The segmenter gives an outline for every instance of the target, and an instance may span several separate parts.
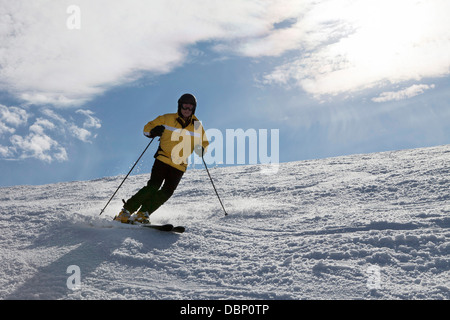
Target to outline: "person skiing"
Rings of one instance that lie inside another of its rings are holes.
[[[149,216],[170,198],[173,194],[187,168],[187,160],[194,150],[202,158],[209,144],[203,127],[195,115],[197,101],[194,95],[187,93],[181,96],[178,101],[178,109],[177,113],[171,113],[162,115],[147,123],[144,128],[144,135],[150,138],[160,137],[160,142],[152,169],[150,179],[147,184],[129,199],[125,202],[121,212],[113,219],[125,223],[150,223]]]

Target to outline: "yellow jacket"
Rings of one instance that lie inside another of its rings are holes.
[[[185,172],[187,168],[187,160],[194,150],[195,145],[201,145],[206,150],[209,143],[202,125],[195,115],[192,115],[191,120],[186,124],[177,113],[171,113],[169,114],[162,115],[147,123],[144,128],[144,133],[148,138],[150,135],[150,131],[157,126],[162,125],[166,128],[160,138],[160,144],[157,153],[155,154],[155,158],[181,171]]]

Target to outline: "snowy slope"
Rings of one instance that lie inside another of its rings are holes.
[[[281,164],[277,174],[264,174],[265,167],[256,165],[210,169],[229,215],[225,217],[204,170],[198,169],[187,172],[174,196],[152,216],[152,223],[170,222],[187,226],[185,234],[175,234],[113,223],[110,218],[121,209],[121,198],[127,198],[147,182],[148,174],[131,176],[102,216],[98,214],[124,176],[81,182],[71,182],[40,186],[19,186],[0,189],[0,299],[450,299],[450,145],[437,147],[341,157]],[[67,281],[73,272],[67,267],[77,265],[81,275],[81,289],[68,290]]]

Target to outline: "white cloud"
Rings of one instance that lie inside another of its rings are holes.
[[[5,159],[7,159],[11,156],[12,156],[11,148],[0,145],[0,156]]]
[[[423,78],[444,76],[450,74],[450,23],[447,15],[450,10],[450,2],[446,0],[413,1],[409,0],[283,0],[193,0],[189,1],[145,0],[62,0],[58,1],[40,0],[0,0],[0,42],[2,46],[0,53],[0,86],[30,104],[65,106],[79,106],[112,87],[135,80],[145,72],[157,74],[170,72],[187,61],[192,45],[200,42],[209,43],[217,52],[259,58],[289,53],[290,61],[281,63],[263,78],[266,84],[278,83],[296,86],[317,97],[328,94],[336,94],[375,87],[387,83],[398,83],[413,79],[417,81]],[[80,29],[69,29],[66,21],[72,17],[66,11],[71,4],[80,7]]]
[[[0,138],[4,133],[11,134],[15,132],[15,128],[26,123],[29,115],[27,114],[26,110],[16,107],[8,107],[0,104]]]
[[[41,160],[45,162],[51,162],[54,160],[63,161],[67,160],[67,153],[65,148],[61,147],[58,142],[47,135],[43,133],[38,133],[32,132],[24,137],[17,135],[13,135],[10,139],[12,146],[10,150],[14,150],[20,154],[19,159],[34,158]]]
[[[39,116],[35,118],[30,126],[27,121],[32,118],[32,115],[24,109],[19,107],[7,107],[0,104],[0,133],[4,133],[0,137],[0,159],[7,160],[18,160],[32,158],[40,160],[49,163],[55,161],[67,161],[69,157],[65,145],[73,138],[77,139],[83,142],[91,143],[96,136],[93,131],[101,127],[101,123],[99,119],[95,117],[93,112],[89,110],[79,110],[74,113],[78,114],[82,114],[84,119],[81,128],[71,116],[66,119],[54,111],[47,108],[38,111]]]
[[[53,160],[64,161],[68,159],[66,150],[54,139],[45,131],[52,131],[56,129],[56,125],[47,119],[41,118],[37,118],[33,124],[28,129],[29,133],[23,136],[17,134],[13,135],[9,138],[11,146],[7,147],[3,153],[4,157],[16,157],[19,159],[35,158],[45,162],[52,162]]]
[[[379,102],[396,101],[411,98],[420,94],[424,93],[427,90],[432,89],[436,86],[434,84],[430,85],[421,84],[419,85],[413,85],[407,88],[397,91],[393,91],[385,92],[381,93],[378,97],[371,99],[375,102]]]
[[[53,123],[46,119],[40,118],[38,118],[33,125],[29,127],[29,131],[38,134],[43,134],[45,129],[47,129],[51,130],[55,129],[55,125]]]
[[[61,124],[65,124],[67,123],[66,119],[65,119],[61,116],[55,113],[57,112],[54,111],[46,108],[46,109],[41,110],[42,114],[56,121]]]
[[[133,59],[125,55],[127,50],[133,51],[133,46],[129,48],[114,45],[114,42],[129,43],[134,36],[129,32],[130,41],[124,41],[128,21],[126,19],[121,25],[119,18],[127,13],[120,10],[115,16],[109,17],[112,6],[103,1],[99,1],[94,4],[80,3],[82,10],[82,28],[78,30],[68,30],[65,19],[69,17],[64,9],[66,2],[30,1],[25,4],[21,1],[16,2],[4,1],[9,3],[2,3],[3,15],[11,18],[10,31],[3,34],[2,42],[6,40],[6,45],[2,55],[2,66],[1,74],[5,86],[25,100],[37,104],[44,104],[67,105],[83,103],[92,96],[102,92],[101,86],[106,86],[117,81],[128,74],[133,65]],[[134,45],[134,50],[140,55],[140,48]],[[154,61],[153,57],[148,56],[150,61]],[[175,58],[168,56],[167,61]],[[137,41],[140,35],[134,35]]]
[[[200,41],[235,41],[262,36],[272,29],[274,23],[290,17],[297,1],[254,0],[204,1],[130,0],[126,2],[119,0],[63,0],[59,1],[37,0],[0,0],[0,14],[2,21],[0,36],[2,47],[0,54],[0,83],[2,87],[29,103],[45,105],[69,106],[82,104],[111,87],[131,81],[139,77],[144,72],[165,73],[184,63],[189,51],[188,47]],[[71,4],[80,7],[80,29],[69,29],[66,21],[72,17],[66,11]]]
[[[83,128],[78,127],[75,125],[70,125],[69,129],[73,136],[80,140],[84,142],[90,142],[89,138],[91,137],[91,132]]]
[[[91,142],[90,138],[96,138],[96,135],[92,135],[91,131],[88,131],[92,129],[97,129],[101,128],[101,122],[98,118],[94,116],[94,112],[90,110],[79,109],[75,112],[78,114],[84,115],[86,118],[83,124],[82,128],[74,124],[70,124],[69,129],[73,136],[80,140],[84,142]]]
[[[320,1],[307,12],[301,22],[305,36],[299,40],[303,45],[304,51],[291,61],[276,68],[264,77],[265,83],[277,83],[298,86],[317,97],[329,94],[333,95],[365,89],[391,83],[392,84],[410,80],[419,80],[426,77],[440,77],[450,74],[450,21],[446,15],[450,10],[450,2],[441,0],[418,1],[400,0],[393,1],[381,0],[356,0],[352,1],[342,0]]]
[[[3,134],[7,133],[5,134],[11,134],[15,132],[15,129],[8,126],[5,123],[1,122],[0,123],[0,138]]]
[[[99,129],[101,126],[101,122],[97,117],[93,116],[94,114],[95,113],[89,110],[85,110],[79,109],[81,110],[77,110],[76,113],[81,114],[86,116],[86,119],[82,126],[85,128],[94,128]]]

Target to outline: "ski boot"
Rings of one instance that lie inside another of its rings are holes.
[[[133,218],[134,218],[133,222],[137,223],[146,224],[150,224],[149,216],[148,212],[146,212],[138,211]]]
[[[131,217],[131,213],[125,209],[122,209],[120,212],[113,220],[118,221],[122,223],[129,223],[131,222],[130,217]]]

